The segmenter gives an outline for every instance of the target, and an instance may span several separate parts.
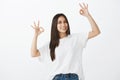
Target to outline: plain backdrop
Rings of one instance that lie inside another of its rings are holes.
[[[89,7],[89,11],[95,20],[99,27],[101,31],[101,34],[95,38],[88,41],[87,45],[83,52],[83,66],[85,78],[87,80],[120,80],[120,35],[119,37],[120,31],[120,8],[119,10],[120,5],[120,1],[118,0],[0,0],[0,80],[45,80],[45,78],[41,76],[43,75],[47,75],[47,70],[48,72],[50,68],[48,66],[44,66],[39,62],[37,58],[32,58],[31,55],[30,51],[32,39],[34,34],[34,30],[31,27],[31,26],[35,20],[36,23],[39,19],[40,20],[40,24],[45,30],[45,32],[39,36],[38,41],[38,48],[48,41],[50,37],[51,22],[53,17],[56,13],[64,13],[67,17],[69,21],[71,30],[71,33],[78,33],[82,31],[87,31],[91,30],[90,24],[89,23],[87,19],[79,14],[79,10],[80,8],[79,3],[83,2],[88,3]]]

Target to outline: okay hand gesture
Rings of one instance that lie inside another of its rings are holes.
[[[40,28],[39,22],[40,24],[39,20],[37,24],[34,22],[34,24],[30,26],[35,30],[35,34],[39,35],[40,34],[45,31],[44,30],[41,26]]]
[[[82,3],[84,4],[80,4],[79,2],[79,4],[81,8],[79,12],[80,14],[87,17],[89,14],[88,8],[88,4]]]

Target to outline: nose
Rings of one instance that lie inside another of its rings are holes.
[[[64,27],[65,25],[65,23],[60,24]]]

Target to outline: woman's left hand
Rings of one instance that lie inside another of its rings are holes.
[[[89,5],[84,3],[82,4],[79,3],[79,4],[81,8],[79,12],[80,14],[87,17],[88,16],[89,16],[88,6]]]

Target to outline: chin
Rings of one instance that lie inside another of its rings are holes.
[[[61,33],[66,33],[66,31],[61,31]]]

